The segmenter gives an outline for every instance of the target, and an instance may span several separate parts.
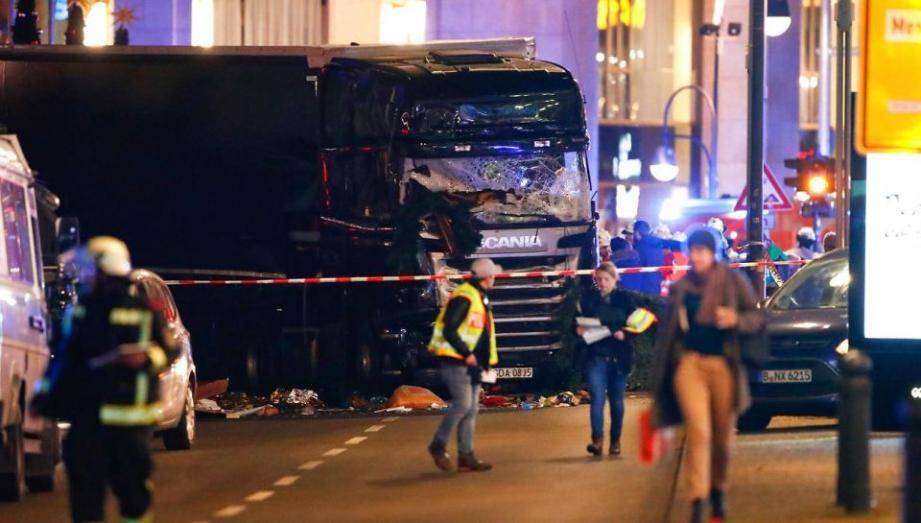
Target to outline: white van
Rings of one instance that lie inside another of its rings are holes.
[[[4,434],[0,442],[0,498],[11,501],[22,499],[27,487],[33,491],[48,491],[54,488],[54,469],[60,458],[60,440],[56,424],[43,418],[31,416],[27,410],[33,391],[33,385],[43,374],[50,359],[47,312],[43,290],[43,273],[34,182],[30,169],[14,135],[0,135],[0,426]]]

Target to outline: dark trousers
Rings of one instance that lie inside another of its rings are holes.
[[[604,412],[605,400],[609,400],[611,417],[610,434],[611,441],[618,441],[621,435],[624,415],[624,397],[627,379],[627,375],[620,370],[616,361],[611,358],[606,358],[595,356],[588,360],[585,370],[586,378],[588,382],[591,399],[590,414],[592,439],[597,440],[603,438],[604,432]]]
[[[149,481],[153,468],[150,452],[151,429],[146,427],[106,427],[95,421],[74,421],[64,443],[64,460],[67,469],[72,519],[76,522],[103,521],[107,485],[119,500],[122,518],[142,518],[148,511],[153,501]]]

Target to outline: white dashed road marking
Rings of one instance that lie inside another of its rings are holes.
[[[273,485],[277,487],[283,487],[290,486],[300,479],[300,476],[292,475],[290,476],[285,476],[277,480]]]
[[[310,461],[305,463],[298,467],[298,470],[313,470],[320,466],[323,462],[324,461],[315,460],[317,461]]]
[[[233,517],[243,512],[247,508],[243,505],[230,505],[216,512],[215,512],[214,516],[220,518],[226,518]]]
[[[229,505],[214,513],[214,516],[218,518],[228,518],[236,516],[246,510],[246,505]],[[245,501],[253,503],[264,501],[272,497],[276,493],[272,490],[261,490],[253,493],[246,497]],[[297,475],[289,475],[280,478],[274,482],[273,486],[278,487],[285,487],[290,486],[297,482],[301,477]],[[315,460],[306,462],[299,466],[298,470],[311,471],[323,464],[322,460]],[[347,448],[334,448],[323,453],[323,457],[332,457],[337,456],[347,451]],[[356,436],[346,441],[344,444],[350,446],[358,445],[369,438],[365,436]],[[380,431],[385,428],[385,425],[380,424],[373,425],[365,429],[364,433],[375,433]],[[392,423],[400,418],[394,416],[381,419],[381,423]]]
[[[274,491],[268,490],[258,491],[246,497],[245,500],[248,502],[260,502],[266,500],[274,495]]]

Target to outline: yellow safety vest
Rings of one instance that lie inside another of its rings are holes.
[[[465,298],[471,303],[466,318],[458,328],[458,335],[472,353],[474,351],[488,321],[490,328],[490,349],[489,364],[493,366],[498,364],[498,355],[494,319],[485,306],[480,292],[470,282],[465,282],[456,288],[450,297],[449,302],[455,298]],[[450,344],[444,337],[444,316],[447,309],[447,303],[440,312],[436,320],[433,335],[428,348],[429,352],[436,356],[454,358],[460,360],[464,359]]]

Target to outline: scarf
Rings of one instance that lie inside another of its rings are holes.
[[[693,271],[689,272],[688,277],[692,286],[691,291],[701,295],[701,300],[699,309],[695,319],[698,324],[711,326],[715,324],[717,307],[726,305],[725,298],[728,294],[729,275],[727,267],[717,263],[707,274],[700,274]]]

